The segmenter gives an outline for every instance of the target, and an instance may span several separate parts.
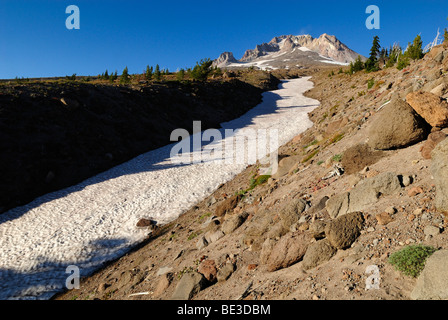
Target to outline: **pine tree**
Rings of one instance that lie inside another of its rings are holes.
[[[150,80],[152,79],[153,73],[153,68],[148,65],[145,72],[145,79],[149,81]]]
[[[422,40],[420,35],[417,35],[412,44],[410,42],[406,51],[406,57],[407,57],[414,60],[418,60],[422,58],[424,56],[422,48]]]
[[[182,81],[180,80],[184,80],[185,75],[185,71],[184,69],[180,69],[177,73],[176,76],[177,80]]]
[[[211,67],[213,62],[208,58],[209,59],[203,59],[198,63],[196,63],[196,65],[191,72],[191,77],[196,80],[203,81],[207,80],[208,76],[209,75],[211,71]]]
[[[157,82],[158,81],[161,79],[161,75],[160,66],[157,64],[155,68],[154,74],[154,78]]]
[[[127,66],[126,65],[125,69],[124,69],[120,79],[120,83],[129,83],[130,81],[130,77],[129,75]]]
[[[350,64],[350,69],[349,73],[352,74],[353,74],[364,69],[365,68],[365,64],[362,61],[361,56],[358,56],[354,63],[352,61]]]
[[[368,72],[376,71],[379,69],[378,64],[378,58],[380,51],[380,47],[381,49],[380,43],[379,36],[375,36],[373,40],[373,43],[371,48],[370,53],[369,59],[365,62],[365,67]]]
[[[448,40],[448,31],[445,27],[444,32],[444,42],[447,42]]]
[[[108,70],[106,68],[106,70],[104,74],[103,79],[108,80],[109,78]]]

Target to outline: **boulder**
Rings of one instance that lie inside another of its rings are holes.
[[[347,214],[349,209],[349,198],[350,194],[349,192],[345,192],[345,193],[340,194],[330,198],[326,203],[326,209],[330,217],[334,219],[335,218],[341,215]]]
[[[248,216],[248,215],[245,211],[244,213],[236,215],[231,216],[231,217],[223,222],[221,229],[224,233],[225,234],[229,234],[233,232],[237,229],[244,223]]]
[[[282,224],[285,229],[289,229],[291,226],[299,221],[301,215],[305,210],[307,205],[305,200],[301,199],[294,199],[290,202],[288,202],[285,206],[279,213],[280,219],[281,217]]]
[[[244,233],[242,237],[242,242],[246,245],[251,247],[254,251],[262,249],[260,248],[266,238],[267,233],[274,224],[273,218],[274,214],[270,211],[265,209],[261,209],[251,218],[250,223]]]
[[[316,267],[325,262],[329,261],[336,253],[337,249],[331,245],[328,239],[325,239],[318,241],[309,246],[308,250],[303,258],[302,267],[305,271]]]
[[[235,267],[233,263],[229,261],[227,261],[225,265],[220,269],[219,270],[217,274],[217,278],[218,282],[222,282],[227,280],[233,273],[235,271]]]
[[[346,192],[335,196],[329,199],[326,204],[326,209],[332,219],[352,212],[363,211],[378,200],[381,195],[390,195],[401,190],[402,187],[399,176],[390,172],[386,172],[362,181],[354,188],[350,192]]]
[[[153,294],[154,297],[159,297],[164,294],[170,285],[174,277],[173,273],[167,273],[165,274],[160,276]]]
[[[379,150],[391,150],[406,147],[421,141],[426,138],[430,130],[429,126],[427,124],[414,110],[410,105],[399,99],[398,100],[394,100],[383,108],[372,122],[369,129],[369,139],[368,144],[371,148]]]
[[[302,259],[306,252],[310,243],[312,238],[310,234],[305,232],[293,232],[295,233],[290,233],[282,237],[276,244],[272,250],[267,262],[268,271],[271,272],[285,268],[286,268],[298,262]]]
[[[269,238],[267,238],[264,242],[261,247],[260,258],[260,263],[263,264],[267,264],[270,257],[271,253],[277,242],[276,240]]]
[[[415,300],[448,300],[448,250],[440,250],[431,255],[426,261],[424,269],[418,278],[414,289],[411,294],[411,298]]]
[[[291,157],[286,157],[280,160],[278,164],[278,168],[276,172],[272,175],[272,178],[277,179],[278,179],[287,174],[297,163],[301,161],[301,156],[289,156]]]
[[[203,260],[199,266],[197,271],[205,277],[208,281],[212,283],[216,281],[217,279],[217,271],[216,264],[214,260]]]
[[[325,221],[319,220],[317,220],[312,223],[311,224],[309,230],[314,238],[319,240],[325,238],[325,228],[327,223]]]
[[[323,196],[325,197],[320,198],[320,200],[310,208],[309,213],[310,215],[313,214],[317,213],[321,211],[326,208],[326,203],[329,199],[329,197],[327,196]]]
[[[364,219],[362,213],[358,212],[349,213],[333,220],[327,224],[325,231],[326,236],[330,244],[334,247],[338,249],[345,249],[351,246],[352,244],[359,236],[364,224]]]
[[[434,203],[437,210],[446,214],[448,213],[448,139],[444,139],[443,141],[439,143],[431,153],[432,157],[431,166],[431,173],[434,178],[436,188],[435,203]]]
[[[444,127],[448,126],[448,103],[443,99],[441,97],[429,92],[418,91],[411,93],[406,96],[406,100],[412,108],[432,126],[435,127]]]
[[[355,145],[349,148],[344,152],[341,164],[344,169],[346,174],[350,175],[356,173],[360,171],[366,167],[374,164],[380,160],[384,155],[383,151],[374,150],[364,143]]]
[[[348,212],[364,211],[369,205],[377,202],[377,201],[381,195],[390,195],[401,190],[401,185],[399,177],[395,174],[391,172],[386,172],[378,175],[374,177],[361,181],[350,193],[349,198],[349,208]]]
[[[200,291],[207,286],[207,281],[205,277],[201,274],[197,272],[189,272],[184,274],[176,287],[174,292],[171,298],[173,300],[189,300]]]
[[[424,144],[420,150],[421,154],[424,159],[431,159],[431,153],[438,144],[444,140],[447,136],[444,132],[440,131],[436,131],[436,132],[431,133],[428,137],[427,141]]]

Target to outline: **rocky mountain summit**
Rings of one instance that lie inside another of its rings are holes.
[[[253,49],[247,50],[240,60],[235,59],[232,52],[224,52],[219,58],[214,61],[214,66],[219,67],[248,67],[252,66],[264,69],[293,68],[314,65],[337,64],[347,64],[355,60],[359,55],[340,41],[334,36],[326,34],[322,34],[319,38],[314,38],[309,35],[298,35],[300,36],[287,35],[273,38],[269,43],[265,43],[258,45]]]

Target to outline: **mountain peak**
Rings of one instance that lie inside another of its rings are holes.
[[[226,52],[221,55],[218,59],[214,61],[214,66],[221,67],[245,67],[254,66],[263,69],[273,69],[328,64],[328,63],[345,65],[355,60],[359,55],[337,39],[336,36],[325,33],[314,39],[311,35],[284,35],[275,37],[269,42],[256,45],[255,49],[248,49],[240,60],[236,60],[232,53]]]

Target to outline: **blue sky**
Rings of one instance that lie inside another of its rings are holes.
[[[433,40],[438,29],[448,27],[448,4],[446,0],[418,1],[414,0],[402,1],[365,0],[335,1],[322,0],[316,1],[227,0],[223,1],[205,0],[161,1],[109,0],[0,0],[0,78],[62,76],[74,74],[83,75],[96,75],[108,70],[121,72],[126,65],[131,73],[141,73],[147,65],[156,65],[173,70],[192,66],[202,58],[217,58],[222,51],[232,51],[237,59],[241,58],[246,49],[253,49],[256,44],[270,41],[274,36],[289,34],[311,34],[314,38],[323,33],[334,35],[351,48],[361,54],[368,55],[374,35],[379,35],[381,43],[385,48],[397,41],[404,47],[420,33],[425,44]],[[377,5],[381,11],[381,30],[369,30],[364,26],[368,16],[365,12],[368,5]],[[68,30],[64,24],[69,15],[64,12],[68,5],[77,5],[80,10],[81,30]]]

